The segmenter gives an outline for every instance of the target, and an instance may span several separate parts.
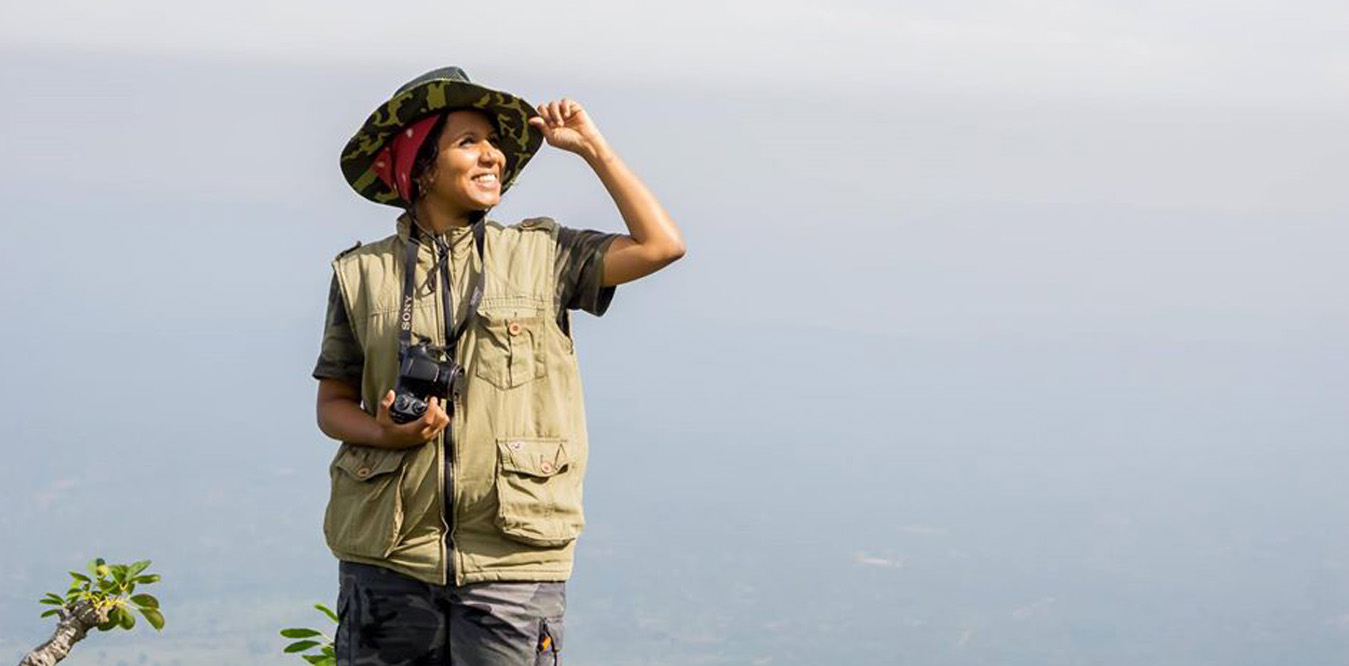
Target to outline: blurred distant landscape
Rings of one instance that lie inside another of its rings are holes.
[[[1198,22],[1217,5],[1140,9],[1123,41],[1106,41],[1110,16],[1060,40],[955,31],[969,17],[941,17],[892,46],[912,58],[886,59],[885,42],[849,43],[852,22],[765,23],[766,55],[719,32],[697,33],[727,65],[645,78],[605,50],[574,56],[591,77],[524,58],[488,61],[472,48],[417,47],[367,62],[320,48],[289,59],[265,51],[77,46],[10,38],[0,45],[0,120],[8,158],[1,163],[0,310],[0,441],[6,442],[0,484],[0,660],[12,663],[51,634],[37,601],[91,558],[153,559],[167,628],[91,635],[66,662],[75,666],[301,665],[276,633],[283,626],[329,627],[311,605],[336,599],[336,563],[321,541],[331,443],[313,425],[314,365],[332,254],[391,233],[394,213],[360,201],[339,178],[337,151],[368,111],[402,81],[445,60],[535,101],[574,95],[682,225],[690,254],[665,272],[620,288],[608,315],[575,319],[591,433],[586,526],[568,593],[566,663],[590,665],[1331,666],[1349,654],[1349,445],[1349,278],[1343,85],[1295,63],[1344,52],[1342,42],[1296,39],[1307,25],[1270,22],[1281,10],[1252,5],[1215,34],[1162,30],[1176,11]],[[506,222],[547,214],[567,225],[621,231],[622,221],[582,161],[543,151],[491,217]],[[873,3],[842,3],[839,17],[871,12],[880,26],[918,26]],[[782,73],[769,56],[807,67],[799,80]],[[967,57],[953,34],[993,47]],[[733,12],[722,31],[760,24]],[[356,19],[335,9],[327,34]],[[1175,63],[1207,63],[1215,72],[1175,69]]]

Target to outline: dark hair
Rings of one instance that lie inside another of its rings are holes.
[[[421,190],[420,178],[427,169],[432,167],[438,158],[439,148],[439,140],[447,121],[448,111],[439,116],[419,148],[410,171],[412,204],[416,202],[424,194]]]

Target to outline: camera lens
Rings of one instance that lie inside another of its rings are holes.
[[[390,418],[397,423],[408,423],[421,417],[426,411],[428,407],[426,402],[406,393],[400,393],[395,395],[395,400],[390,409]]]

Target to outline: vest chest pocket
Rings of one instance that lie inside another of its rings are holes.
[[[324,532],[329,546],[336,552],[383,559],[392,551],[404,518],[404,512],[400,486],[404,471],[403,463],[405,452],[344,444],[340,453],[330,468],[331,492],[324,519]]]
[[[583,529],[581,471],[572,464],[564,439],[557,438],[503,438],[498,440],[499,470],[496,483],[499,505],[498,526],[506,536],[524,543],[537,546],[562,546],[575,539]]]
[[[480,313],[479,320],[482,329],[477,342],[476,376],[489,382],[500,389],[513,389],[545,376],[547,365],[543,356],[543,339],[546,321],[540,316],[520,317],[496,316]]]

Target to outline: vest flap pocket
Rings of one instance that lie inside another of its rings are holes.
[[[550,477],[563,471],[569,463],[564,440],[559,438],[504,438],[498,441],[502,470],[539,477]]]
[[[331,466],[331,490],[324,520],[324,532],[328,545],[340,558],[345,555],[373,558],[385,558],[395,547],[403,523],[404,513],[401,485],[403,479],[405,451],[378,449],[371,447],[345,444]]]
[[[478,307],[479,316],[489,319],[507,319],[538,316],[551,308],[551,304],[548,300],[523,294],[509,296],[497,295],[485,295]]]
[[[387,450],[364,447],[348,446],[346,452],[334,463],[335,467],[359,481],[367,481],[398,470],[403,462],[405,451],[399,450]]]
[[[498,438],[499,468],[496,483],[498,505],[497,525],[506,537],[530,545],[542,547],[565,546],[579,535],[583,527],[581,469],[573,465],[568,455],[565,438]]]
[[[528,307],[510,308],[496,302],[490,309],[480,305],[478,321],[481,327],[477,338],[474,374],[500,389],[507,390],[520,387],[544,376],[547,369],[544,348],[547,321],[531,303]]]

